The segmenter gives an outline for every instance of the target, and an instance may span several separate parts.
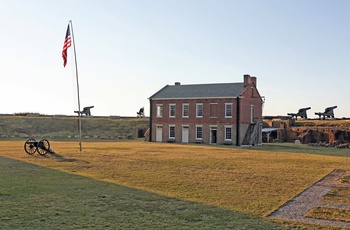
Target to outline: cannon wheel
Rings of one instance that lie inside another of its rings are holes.
[[[25,142],[24,147],[24,148],[26,152],[27,153],[31,155],[35,153],[37,149],[36,144],[36,140],[34,139],[29,139]]]
[[[37,150],[40,155],[46,155],[47,153],[50,149],[50,144],[48,140],[44,139],[42,140],[39,142],[38,142],[37,146]]]

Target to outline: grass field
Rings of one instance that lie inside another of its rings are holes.
[[[36,154],[32,156],[25,153],[23,149],[24,141],[0,141],[0,155],[6,157],[46,167],[39,169],[51,168],[50,172],[69,172],[55,178],[66,177],[83,178],[93,185],[82,184],[80,188],[76,189],[69,187],[76,182],[66,183],[55,183],[58,191],[64,191],[72,189],[69,194],[55,194],[46,200],[49,204],[55,196],[67,198],[64,202],[70,204],[70,197],[75,195],[78,200],[75,205],[79,209],[91,210],[90,214],[99,215],[95,208],[91,208],[89,205],[80,207],[84,200],[80,195],[86,190],[92,193],[91,203],[103,200],[100,196],[108,197],[107,203],[113,204],[119,195],[104,194],[104,186],[116,186],[112,191],[122,188],[133,188],[128,193],[146,194],[145,197],[151,196],[156,207],[161,206],[163,199],[169,199],[173,202],[184,202],[189,207],[177,208],[177,204],[168,204],[174,208],[165,219],[170,218],[176,213],[181,216],[187,210],[191,210],[192,205],[200,205],[198,209],[194,207],[193,219],[181,223],[191,229],[213,229],[213,226],[223,229],[236,225],[236,229],[276,229],[276,225],[266,222],[265,217],[283,204],[330,172],[334,169],[344,169],[350,171],[350,151],[331,149],[326,150],[304,146],[297,146],[293,151],[293,145],[269,145],[252,148],[221,147],[139,142],[89,142],[83,143],[83,153],[79,152],[78,144],[73,142],[51,142],[51,146],[55,153],[43,157]],[[159,225],[154,228],[161,228],[165,226],[169,229],[179,227],[178,219],[175,215],[172,223],[166,223],[160,218]],[[114,225],[120,221],[112,222],[107,217],[99,216],[100,220],[105,222],[97,226]],[[36,184],[46,180],[50,183],[51,173],[44,177],[40,172],[40,180],[32,183]],[[1,199],[12,197],[10,193],[0,189]],[[207,225],[206,219],[218,218],[214,225]],[[12,180],[8,182],[10,187],[17,173],[7,173]],[[134,205],[135,200],[126,197],[124,202]],[[114,204],[109,210],[112,214],[119,204]],[[64,209],[60,211],[52,210],[51,215],[57,212],[61,215],[65,213]],[[26,203],[34,203],[38,201],[27,198]],[[42,189],[43,197],[51,195]],[[319,226],[306,226],[311,229],[318,229]],[[145,222],[152,210],[148,209]],[[25,215],[25,211],[19,209],[20,215]],[[80,214],[77,218],[90,218]],[[15,205],[19,199],[15,199],[11,205]],[[141,218],[139,214],[135,214],[135,218]],[[216,212],[226,214],[217,216]],[[206,215],[206,210],[213,211]],[[164,210],[158,211],[167,215]],[[143,220],[135,221],[136,225]],[[79,175],[85,177],[78,177],[71,174]],[[3,172],[0,178],[4,179]]]
[[[278,226],[243,214],[203,204],[190,202],[158,195],[144,191],[101,181],[95,180],[91,178],[74,175],[22,162],[0,157],[0,180],[1,184],[0,193],[0,229],[229,229],[233,226],[238,229],[271,229],[278,228]]]

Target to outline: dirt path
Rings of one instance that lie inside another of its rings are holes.
[[[334,170],[329,174],[313,185],[295,197],[290,201],[271,214],[268,218],[288,220],[310,223],[340,227],[350,228],[350,223],[346,222],[338,221],[334,221],[305,217],[304,215],[309,212],[312,208],[317,207],[328,207],[344,209],[350,210],[350,205],[325,203],[320,201],[333,187],[338,187],[337,182],[340,178],[347,171],[343,170]]]

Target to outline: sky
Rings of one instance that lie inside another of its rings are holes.
[[[244,73],[256,76],[258,90],[265,99],[263,115],[271,116],[297,112],[299,108],[309,107],[308,116],[316,118],[315,112],[323,112],[326,107],[339,106],[334,111],[336,117],[350,117],[349,99],[350,95],[350,0],[344,0],[149,0],[0,0],[0,99],[0,114],[6,114],[30,112],[51,115],[73,115],[78,106],[73,47],[68,48],[68,65],[63,68],[62,49],[68,22],[72,20],[76,50],[81,108],[93,105],[92,116],[135,116],[140,107],[145,107],[145,116],[149,116],[149,97],[165,86],[180,82],[184,84],[196,84],[242,82]]]

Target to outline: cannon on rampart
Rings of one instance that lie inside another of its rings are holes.
[[[141,118],[145,117],[144,112],[144,107],[143,107],[141,108],[140,109],[138,113],[137,111],[137,117]]]
[[[324,121],[326,117],[330,118],[334,118],[334,112],[333,110],[338,107],[336,106],[330,106],[332,107],[327,107],[324,112],[316,112],[315,115],[318,115],[320,120],[321,120],[321,119],[323,115],[323,119]]]
[[[89,107],[84,107],[82,111],[74,111],[74,113],[79,113],[77,114],[81,115],[85,114],[87,116],[91,116],[91,108],[94,108],[94,106],[87,106]]]
[[[295,117],[297,120],[298,115],[299,116],[302,118],[307,118],[307,113],[306,111],[312,108],[310,107],[305,107],[307,108],[303,108],[299,109],[297,113],[290,113],[286,114],[293,117],[291,118]]]

